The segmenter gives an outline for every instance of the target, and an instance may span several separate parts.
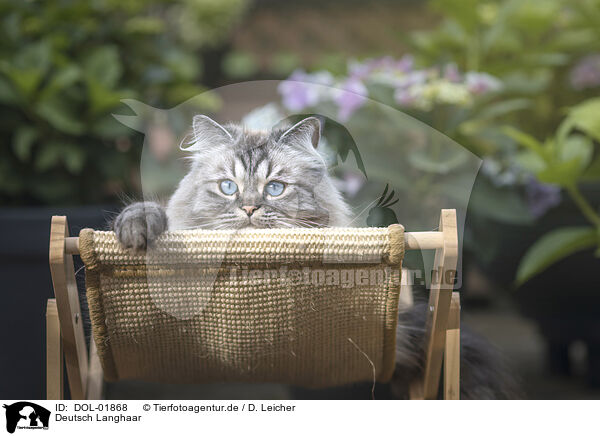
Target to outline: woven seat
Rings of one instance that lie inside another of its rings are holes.
[[[394,370],[401,268],[405,249],[436,249],[436,266],[441,272],[453,270],[456,260],[456,218],[453,209],[443,211],[439,232],[406,233],[400,224],[386,228],[264,229],[233,231],[190,230],[164,233],[146,253],[134,254],[121,248],[114,233],[83,229],[78,238],[69,238],[66,217],[54,217],[51,230],[50,261],[56,300],[49,300],[47,316],[48,336],[48,398],[62,398],[62,344],[73,399],[99,398],[103,379],[110,381],[129,379],[175,383],[228,382],[276,382],[308,387],[328,387],[363,381],[389,382]],[[445,343],[451,345],[445,380],[447,397],[458,397],[457,335],[458,318],[450,314],[458,311],[458,298],[446,283],[434,283],[431,290],[425,377],[420,396],[428,398],[436,395]],[[79,253],[86,267],[86,288],[94,339],[88,357],[83,334],[71,255]]]
[[[373,379],[373,368],[378,381],[388,381],[393,371],[395,335],[404,240],[403,227],[395,225],[381,229],[297,229],[253,230],[240,232],[198,230],[163,234],[148,255],[133,255],[121,249],[113,232],[81,231],[79,241],[80,255],[86,266],[87,293],[94,336],[106,380],[131,379],[189,383],[227,381],[277,382],[312,387],[325,387]]]

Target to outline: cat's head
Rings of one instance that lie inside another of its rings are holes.
[[[169,228],[190,228],[235,229],[248,227],[263,228],[342,226],[348,214],[346,206],[329,178],[326,163],[316,150],[320,137],[320,121],[312,116],[288,128],[265,131],[253,131],[237,125],[230,124],[223,126],[203,115],[194,117],[192,138],[187,149],[194,153],[191,171],[182,181],[168,206]]]

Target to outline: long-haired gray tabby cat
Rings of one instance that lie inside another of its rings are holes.
[[[231,124],[223,126],[205,116],[195,116],[193,122],[193,137],[189,144],[195,153],[190,171],[180,183],[165,209],[153,202],[135,203],[126,207],[114,221],[114,229],[122,245],[133,250],[142,250],[166,230],[199,228],[216,229],[303,227],[345,226],[350,224],[348,207],[329,177],[326,163],[316,150],[320,136],[320,121],[312,116],[291,127],[269,131],[250,131],[240,126]],[[463,329],[461,333],[461,399],[501,399],[515,397],[514,382],[500,362],[498,355],[483,341]],[[399,399],[405,397],[409,383],[422,376],[424,359],[424,332],[426,308],[418,304],[400,315],[397,338],[397,366],[392,383],[392,390]]]

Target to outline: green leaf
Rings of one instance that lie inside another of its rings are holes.
[[[37,156],[35,163],[36,170],[44,171],[57,166],[61,161],[68,171],[73,174],[80,173],[85,162],[85,155],[83,146],[80,146],[66,142],[58,141],[50,141],[44,144]]]
[[[516,30],[521,30],[527,33],[527,36],[536,38],[541,36],[552,29],[555,25],[555,18],[560,12],[563,1],[546,0],[543,2],[533,0],[523,1],[520,2],[519,8],[512,17],[512,23]]]
[[[448,17],[452,17],[463,28],[468,31],[474,31],[479,23],[478,8],[479,0],[436,0],[432,2],[432,7],[437,11],[442,13]]]
[[[552,81],[553,75],[552,71],[548,68],[536,69],[536,72],[512,71],[503,77],[504,88],[507,93],[515,93],[523,95],[537,96],[541,93],[546,91]]]
[[[60,92],[64,89],[73,85],[81,76],[81,70],[76,65],[68,65],[54,74],[47,85],[42,90],[40,94],[40,99],[46,99]]]
[[[559,143],[558,157],[561,161],[566,162],[573,160],[578,162],[581,169],[586,168],[590,163],[593,153],[593,145],[590,139],[581,135],[569,135],[563,142]]]
[[[600,155],[598,155],[581,176],[581,181],[600,181]]]
[[[42,79],[41,71],[31,70],[17,70],[11,67],[3,69],[7,77],[10,78],[15,87],[19,92],[19,93],[29,99],[37,89]]]
[[[26,45],[20,49],[14,59],[13,64],[18,70],[35,70],[40,72],[40,74],[44,74],[50,65],[51,53],[50,45],[44,41],[39,42]]]
[[[556,229],[543,236],[530,247],[522,259],[517,270],[516,281],[519,286],[546,269],[556,262],[574,253],[595,246],[599,241],[596,229],[589,227],[566,227],[564,228]]]
[[[0,76],[0,103],[10,104],[14,103],[18,100],[18,96],[13,87],[7,80]]]
[[[126,21],[124,28],[125,32],[131,34],[159,34],[165,31],[165,26],[166,22],[162,19],[156,17],[140,16],[136,16]]]
[[[594,31],[589,28],[576,28],[568,29],[568,28],[557,33],[555,38],[549,45],[551,49],[561,50],[574,53],[582,47],[584,47],[594,43],[597,37]]]
[[[36,129],[30,126],[21,126],[16,132],[14,136],[12,146],[13,146],[13,150],[18,159],[23,162],[29,160],[34,140],[36,139],[38,135]]]
[[[115,86],[122,74],[121,62],[119,58],[118,50],[112,46],[103,46],[92,51],[84,61],[84,70],[86,77],[103,85],[107,88],[111,88]]]
[[[540,172],[544,171],[547,167],[545,160],[536,153],[530,150],[524,150],[517,153],[515,157],[516,162],[520,167],[533,174],[537,174]]]
[[[532,54],[525,59],[529,64],[538,66],[545,66],[556,67],[561,66],[567,64],[569,60],[569,55],[562,53],[540,53],[536,54]]]
[[[85,161],[85,155],[83,146],[79,146],[72,144],[68,144],[63,148],[62,153],[62,159],[68,171],[73,174],[79,174],[83,168]]]
[[[164,55],[164,62],[176,79],[186,82],[193,82],[200,74],[200,65],[197,55],[180,50],[172,50]]]
[[[527,109],[532,106],[532,100],[525,98],[513,98],[515,99],[510,99],[491,104],[481,109],[474,118],[474,120],[490,120],[510,113],[515,111]]]
[[[559,137],[563,138],[573,129],[578,129],[595,140],[600,142],[600,98],[592,98],[594,99],[589,99],[578,105],[570,109],[568,116],[559,128]]]
[[[53,142],[49,142],[43,145],[36,157],[35,163],[35,167],[38,171],[42,172],[54,167],[59,163],[61,155],[61,150],[62,144]]]
[[[578,159],[574,159],[566,162],[555,162],[547,166],[547,168],[537,173],[538,180],[545,183],[555,184],[564,187],[570,186],[577,182],[578,177],[581,172],[580,164]]]
[[[541,156],[546,156],[542,143],[533,137],[525,133],[514,128],[509,126],[505,126],[502,130],[505,134],[514,140],[519,144],[528,148],[534,152]]]
[[[593,145],[590,139],[581,135],[570,135],[560,142],[552,141],[548,141],[544,148],[551,153],[550,158],[546,158],[546,167],[540,170],[536,173],[539,180],[546,183],[556,184],[565,187],[578,183],[580,177],[592,159],[593,151]]]
[[[507,32],[507,28],[511,17],[518,5],[520,0],[509,0],[500,4],[500,9],[494,18],[494,19],[489,30],[483,34],[482,43],[482,47],[486,52],[498,42],[502,42],[503,37]],[[492,3],[487,5],[493,5]]]
[[[75,117],[61,101],[57,98],[53,98],[40,102],[36,110],[37,114],[44,119],[51,125],[58,130],[65,133],[77,135],[82,133],[85,129],[85,125]]]
[[[526,109],[531,107],[532,103],[530,99],[522,98],[516,98],[489,104],[480,108],[476,108],[474,114],[470,114],[468,119],[459,123],[458,127],[458,131],[463,134],[472,137],[481,134],[485,134],[484,129],[489,129],[497,131],[498,118],[503,117],[517,111]],[[389,96],[389,89],[385,88],[384,92]],[[371,96],[371,89],[369,93]],[[504,136],[502,133],[499,134]]]
[[[89,101],[91,113],[95,115],[106,113],[120,104],[121,99],[131,96],[127,92],[119,93],[112,91],[100,82],[90,78],[88,82]]]
[[[18,50],[14,59],[3,61],[0,65],[0,69],[14,84],[21,94],[29,99],[37,89],[48,69],[50,65],[51,50],[48,44],[42,41],[37,43],[29,44]]]

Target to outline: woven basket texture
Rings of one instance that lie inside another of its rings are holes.
[[[401,266],[404,253],[404,228],[398,224],[385,228],[268,229],[233,231],[190,230],[166,233],[144,254],[129,253],[119,246],[114,233],[85,229],[80,232],[80,253],[86,267],[86,285],[94,338],[107,380],[132,379],[172,383],[237,382],[276,382],[308,387],[327,387],[362,381],[389,381],[393,371]]]

